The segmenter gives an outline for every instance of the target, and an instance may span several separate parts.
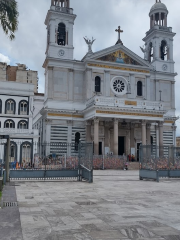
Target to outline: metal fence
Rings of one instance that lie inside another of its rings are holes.
[[[146,178],[150,178],[154,179],[159,180],[159,177],[180,177],[180,147],[168,146],[163,146],[161,147],[153,145],[151,146],[143,146],[143,144],[140,148],[140,179]]]
[[[18,144],[22,147],[22,143],[17,143],[12,142],[12,147],[14,150],[10,152],[10,160],[9,164],[10,168],[10,179],[19,179],[24,178],[29,179],[38,178],[42,179],[53,178],[77,178],[80,180],[85,179],[91,182],[93,178],[92,179],[93,161],[93,147],[92,143],[81,143],[77,144],[73,143],[64,143],[60,142],[46,143],[35,143],[30,145],[30,148],[27,149],[27,152],[17,153],[19,154],[14,153],[17,149]],[[84,171],[89,171],[92,175],[78,177],[84,173]],[[21,157],[17,162],[14,157],[12,160],[12,155]],[[73,151],[74,155],[70,155],[68,154]],[[4,148],[4,153],[5,151],[6,145],[5,143]],[[91,177],[91,180],[88,178]]]

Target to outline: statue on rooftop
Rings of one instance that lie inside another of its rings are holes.
[[[86,37],[84,37],[84,39],[88,46],[88,52],[92,52],[92,46],[94,42],[96,40],[95,38],[94,40],[92,36],[92,40],[91,40]]]

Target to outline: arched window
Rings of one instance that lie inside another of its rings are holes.
[[[15,114],[16,106],[16,104],[14,100],[12,99],[8,99],[7,101],[6,99],[5,108],[5,113],[8,114]]]
[[[96,76],[95,79],[95,92],[101,92],[101,78],[98,76]]]
[[[8,121],[7,119],[4,123],[4,128],[15,128],[15,124],[13,120],[8,119]]]
[[[168,58],[168,49],[167,44],[165,40],[164,39],[161,43],[160,50],[160,56],[162,60],[167,60]]]
[[[27,142],[23,142],[25,143],[22,143],[21,148],[21,162],[23,166],[24,167],[28,167],[28,166],[31,162],[31,152],[32,148],[31,143]]]
[[[0,98],[0,113],[2,113],[2,100]]]
[[[18,124],[18,129],[28,129],[28,125],[27,121],[22,120],[22,122],[21,120]]]
[[[142,83],[143,82],[139,81],[137,83],[137,96],[142,96]]]
[[[57,41],[58,45],[62,45],[65,46],[66,44],[66,27],[64,23],[59,23],[58,28]]]
[[[80,133],[78,131],[75,135],[75,151],[78,151],[78,147],[80,139]]]
[[[19,102],[19,109],[18,113],[21,115],[28,115],[28,102],[24,100],[23,100]]]

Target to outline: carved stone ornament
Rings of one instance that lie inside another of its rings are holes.
[[[58,53],[59,57],[60,57],[64,56],[65,52],[63,49],[60,49]]]
[[[111,81],[111,89],[115,95],[120,96],[125,95],[127,92],[127,82],[125,78],[120,76],[118,77],[114,77]]]
[[[99,125],[99,118],[94,118],[94,123],[97,124],[98,123]]]

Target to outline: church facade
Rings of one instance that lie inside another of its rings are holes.
[[[51,6],[46,17],[45,23],[47,27],[47,41],[46,58],[43,66],[45,70],[45,93],[44,104],[39,116],[34,122],[34,129],[40,125],[40,140],[53,143],[56,142],[76,142],[83,141],[94,142],[94,155],[100,155],[104,154],[123,155],[134,154],[138,160],[138,152],[140,144],[147,145],[155,144],[159,146],[176,144],[175,87],[175,78],[173,54],[173,39],[175,35],[172,30],[167,24],[168,9],[162,2],[156,2],[152,7],[149,14],[150,20],[150,28],[143,40],[145,44],[142,50],[144,54],[144,60],[129,49],[124,46],[120,38],[120,34],[122,31],[120,27],[116,30],[119,36],[115,45],[97,52],[93,53],[92,46],[94,39],[84,39],[88,47],[88,52],[81,61],[73,60],[73,27],[76,16],[70,7],[70,0],[51,0]],[[49,145],[46,149],[46,155],[54,153],[56,151],[53,146]],[[76,149],[69,149],[67,154],[71,155],[76,154]]]

